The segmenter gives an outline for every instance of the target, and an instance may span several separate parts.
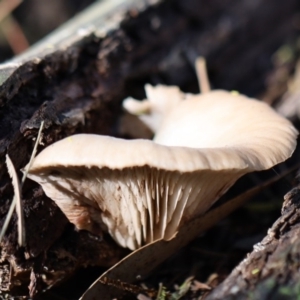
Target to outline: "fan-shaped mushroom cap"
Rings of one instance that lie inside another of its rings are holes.
[[[84,134],[72,136],[55,143],[44,150],[36,157],[28,176],[41,184],[47,195],[52,198],[76,227],[93,231],[95,223],[106,229],[121,246],[135,249],[144,244],[160,238],[169,239],[175,234],[181,224],[204,212],[242,175],[257,170],[264,170],[287,159],[293,153],[296,143],[297,132],[290,122],[279,115],[264,103],[242,96],[235,96],[225,91],[216,91],[201,95],[189,96],[167,114],[153,141],[145,140],[125,140],[104,136]]]
[[[178,104],[178,106],[167,114],[154,138],[154,142],[169,146],[186,146],[194,148],[223,148],[234,147],[235,151],[239,151],[248,157],[248,165],[257,170],[262,170],[267,169],[287,159],[295,149],[296,143],[297,131],[291,123],[286,119],[282,117],[267,104],[247,97],[243,95],[220,90],[210,92],[200,95],[188,95],[187,100]],[[188,129],[184,124],[190,124]]]

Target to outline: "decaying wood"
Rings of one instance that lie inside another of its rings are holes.
[[[254,245],[254,249],[233,271],[229,277],[204,299],[206,300],[229,299],[296,299],[299,295],[300,288],[299,284],[300,276],[299,272],[300,262],[299,256],[300,246],[299,238],[300,234],[300,188],[296,187],[286,195],[282,210],[282,215],[269,230],[267,236],[259,243]]]
[[[120,101],[128,95],[138,98],[143,98],[143,83],[161,83],[178,85],[185,90],[196,91],[197,83],[193,68],[196,57],[201,55],[206,57],[213,86],[230,90],[236,89],[250,96],[256,95],[264,90],[264,79],[272,69],[271,56],[285,41],[296,37],[295,19],[300,8],[297,0],[276,1],[268,0],[250,1],[246,0],[180,1],[144,1],[142,6],[138,5],[139,1],[131,0],[120,6],[121,1],[114,1],[101,17],[96,17],[85,26],[83,17],[77,26],[72,23],[68,34],[68,25],[50,40],[51,47],[49,51],[49,41],[36,47],[33,52],[16,59],[0,68],[0,177],[0,225],[2,225],[13,196],[13,191],[5,165],[5,155],[9,154],[18,171],[28,162],[41,121],[45,122],[43,134],[43,146],[39,150],[57,140],[74,133],[85,132],[118,135],[118,121],[121,114]],[[53,202],[45,196],[40,188],[32,182],[26,181],[23,190],[23,202],[27,240],[26,248],[21,248],[17,246],[16,215],[12,221],[6,237],[1,245],[0,270],[2,291],[10,294],[23,295],[33,294],[71,275],[78,267],[90,265],[109,266],[116,262],[124,253],[105,234],[101,240],[85,232],[76,232]],[[104,26],[109,19],[111,26]]]

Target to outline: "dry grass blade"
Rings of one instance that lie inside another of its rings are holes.
[[[40,127],[36,141],[31,156],[28,166],[23,175],[22,180],[20,184],[13,164],[8,155],[6,155],[6,162],[10,176],[11,176],[14,189],[14,196],[1,231],[0,236],[0,242],[1,242],[5,234],[12,216],[13,212],[15,208],[18,216],[18,242],[20,246],[25,246],[25,230],[23,213],[21,199],[21,192],[22,186],[26,178],[31,165],[36,154],[38,144],[39,144],[43,127],[44,125],[44,121],[42,121]]]
[[[6,163],[10,177],[12,178],[12,183],[14,191],[14,195],[11,207],[9,213],[11,216],[14,209],[15,206],[18,217],[18,243],[21,247],[25,245],[25,239],[26,237],[25,232],[24,219],[22,206],[21,195],[21,186],[14,166],[9,156],[10,155],[6,155]],[[7,227],[10,219],[7,218],[5,223],[3,227],[6,230]],[[1,235],[1,239],[3,235],[1,231]]]
[[[37,136],[35,144],[31,155],[30,160],[23,174],[22,181],[21,180],[22,186],[28,174],[28,172],[31,166],[36,155],[37,149],[37,147],[40,142],[42,132],[44,124],[44,121],[42,121],[39,129],[38,136]]]
[[[147,245],[133,252],[119,262],[99,277],[83,295],[80,299],[83,300],[89,300],[96,299],[100,294],[102,300],[112,299],[120,295],[121,291],[101,283],[102,279],[105,277],[110,279],[119,280],[129,283],[135,282],[137,277],[144,278],[155,268],[174,253],[194,239],[202,232],[208,229],[242,205],[255,195],[284,177],[291,172],[298,168],[299,164],[280,175],[273,178],[259,186],[255,187],[232,199],[203,215],[198,217],[181,227],[176,237],[170,241],[160,240]]]

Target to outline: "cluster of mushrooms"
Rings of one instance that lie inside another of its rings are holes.
[[[268,169],[290,157],[296,146],[297,131],[290,122],[281,116],[265,103],[242,95],[221,90],[209,91],[195,95],[182,93],[178,87],[161,85],[155,86],[146,85],[147,100],[126,99],[123,104],[126,110],[138,116],[155,134],[153,140],[138,139],[128,140],[106,136],[90,134],[81,134],[70,136],[47,147],[36,157],[27,176],[41,185],[47,196],[53,199],[70,221],[79,229],[84,229],[96,234],[106,230],[118,244],[133,250],[158,239],[172,239],[182,224],[206,212],[218,198],[222,195],[243,175],[250,172]]]

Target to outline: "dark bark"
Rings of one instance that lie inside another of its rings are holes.
[[[29,159],[40,123],[44,119],[43,146],[39,150],[55,141],[72,134],[82,132],[118,135],[118,121],[121,114],[121,100],[129,95],[142,98],[144,83],[161,83],[179,85],[184,91],[197,92],[197,83],[193,67],[196,56],[203,55],[207,58],[212,85],[218,88],[235,89],[252,96],[264,91],[265,84],[264,80],[271,71],[272,65],[271,57],[275,50],[284,43],[295,40],[297,33],[294,20],[300,10],[298,0],[274,1],[269,0],[251,1],[224,0],[202,1],[162,1],[156,5],[150,4],[142,9],[136,9],[136,1],[132,1],[91,22],[98,29],[82,39],[73,23],[67,36],[55,35],[50,40],[54,48],[49,52],[46,48],[47,43],[39,45],[30,53],[14,60],[13,64],[22,63],[19,67],[3,67],[0,94],[0,225],[4,221],[13,193],[4,162],[8,152],[17,170],[25,166]],[[16,216],[12,221],[1,247],[0,269],[1,275],[1,289],[12,294],[28,294],[28,284],[32,294],[72,274],[79,267],[88,265],[109,266],[124,254],[105,234],[101,241],[85,232],[76,232],[52,201],[46,197],[38,186],[28,181],[23,188],[23,200],[27,237],[27,244],[24,249],[17,247]],[[108,15],[116,24],[99,35],[99,29],[103,28]],[[11,71],[15,72],[7,79]]]
[[[300,276],[299,272],[300,262],[299,256],[300,246],[299,238],[300,234],[300,190],[298,186],[292,190],[286,195],[282,210],[282,215],[273,225],[269,230],[267,236],[259,243],[254,246],[254,250],[240,263],[226,279],[205,298],[207,300],[228,299],[295,299],[299,296],[300,288],[299,282]]]

